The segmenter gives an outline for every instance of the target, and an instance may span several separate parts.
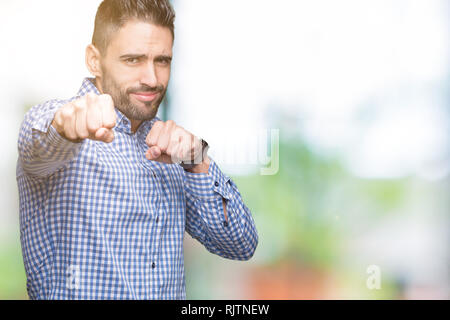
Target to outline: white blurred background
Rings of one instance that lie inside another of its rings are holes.
[[[374,222],[366,217],[364,210],[344,213],[342,217],[348,224],[339,226],[348,232],[339,260],[340,269],[359,270],[361,279],[365,277],[365,266],[375,264],[404,280],[407,287],[402,293],[403,298],[449,298],[449,212],[450,134],[449,2],[444,0],[358,0],[281,1],[255,0],[175,0],[174,5],[177,12],[175,52],[170,92],[170,117],[195,134],[203,136],[211,145],[211,153],[226,173],[244,177],[255,172],[246,166],[227,163],[224,149],[231,144],[237,154],[245,152],[247,137],[263,129],[279,129],[282,137],[298,136],[317,157],[338,159],[350,177],[371,181],[408,179],[409,195],[396,213]],[[15,172],[17,134],[25,111],[33,105],[53,98],[67,98],[75,95],[83,78],[89,75],[84,64],[84,51],[92,36],[94,18],[100,0],[43,0],[39,1],[3,0],[0,4],[0,111],[0,141],[3,155],[0,159],[1,181],[0,241],[6,249],[2,263],[7,264],[12,259],[20,267],[20,253],[18,249],[18,201]],[[364,285],[349,286],[336,284],[326,292],[313,298],[371,298]],[[269,238],[262,213],[253,210],[260,230],[261,243],[252,266],[269,263]],[[23,281],[16,286],[6,280],[12,270],[0,268],[0,297],[22,297]],[[238,283],[223,293],[203,288],[193,290],[189,297],[240,298]],[[204,254],[189,239],[190,255]],[[345,282],[346,277],[330,273],[337,283]],[[11,278],[24,281],[22,271]],[[205,257],[210,264],[218,262],[214,258]],[[192,272],[192,279],[206,279]]]

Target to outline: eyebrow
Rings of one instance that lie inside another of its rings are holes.
[[[121,61],[122,60],[133,59],[137,59],[148,58],[148,56],[144,54],[128,54],[120,56]],[[159,55],[154,58],[156,59],[162,59],[172,61],[172,56],[168,55]]]
[[[120,59],[124,60],[134,58],[145,58],[148,56],[144,54],[128,54],[120,56]]]

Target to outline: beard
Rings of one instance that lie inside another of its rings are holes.
[[[122,89],[104,69],[103,72],[103,77],[101,78],[101,82],[103,93],[108,94],[112,97],[116,108],[124,114],[128,119],[142,121],[151,120],[155,118],[158,112],[159,107],[165,97],[167,90],[163,85],[152,87],[142,84],[140,86]],[[130,94],[139,92],[142,93],[159,93],[159,98],[148,102],[141,102],[145,106],[139,106],[131,102],[130,98]]]

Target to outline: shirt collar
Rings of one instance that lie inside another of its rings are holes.
[[[78,92],[77,96],[81,97],[91,92],[96,94],[101,96],[101,94],[95,85],[95,78],[85,78],[82,83],[81,87]],[[131,129],[131,123],[129,119],[119,110],[116,107],[115,109],[117,116],[117,123],[115,128],[128,134],[132,134]],[[142,123],[137,132],[141,132],[142,133],[147,134],[150,130],[155,122],[160,121],[160,120],[157,116],[151,120],[147,120]]]

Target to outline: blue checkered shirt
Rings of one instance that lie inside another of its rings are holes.
[[[136,133],[132,133],[129,119],[116,109],[118,117],[114,142],[110,144],[89,140],[74,144],[61,137],[51,125],[55,113],[61,106],[90,92],[100,94],[90,79],[85,79],[77,96],[67,100],[53,100],[34,107],[27,113],[21,127],[18,141],[19,157],[17,165],[17,178],[20,202],[20,230],[22,250],[27,278],[27,291],[31,299],[186,299],[183,247],[185,231],[205,246],[208,251],[228,259],[246,260],[252,257],[258,242],[258,236],[251,213],[244,203],[234,182],[221,171],[212,159],[208,174],[195,174],[187,172],[177,164],[169,165],[147,160],[144,155],[148,148],[145,142],[146,137],[157,118],[143,123]],[[226,221],[222,201],[224,197],[229,221]]]

